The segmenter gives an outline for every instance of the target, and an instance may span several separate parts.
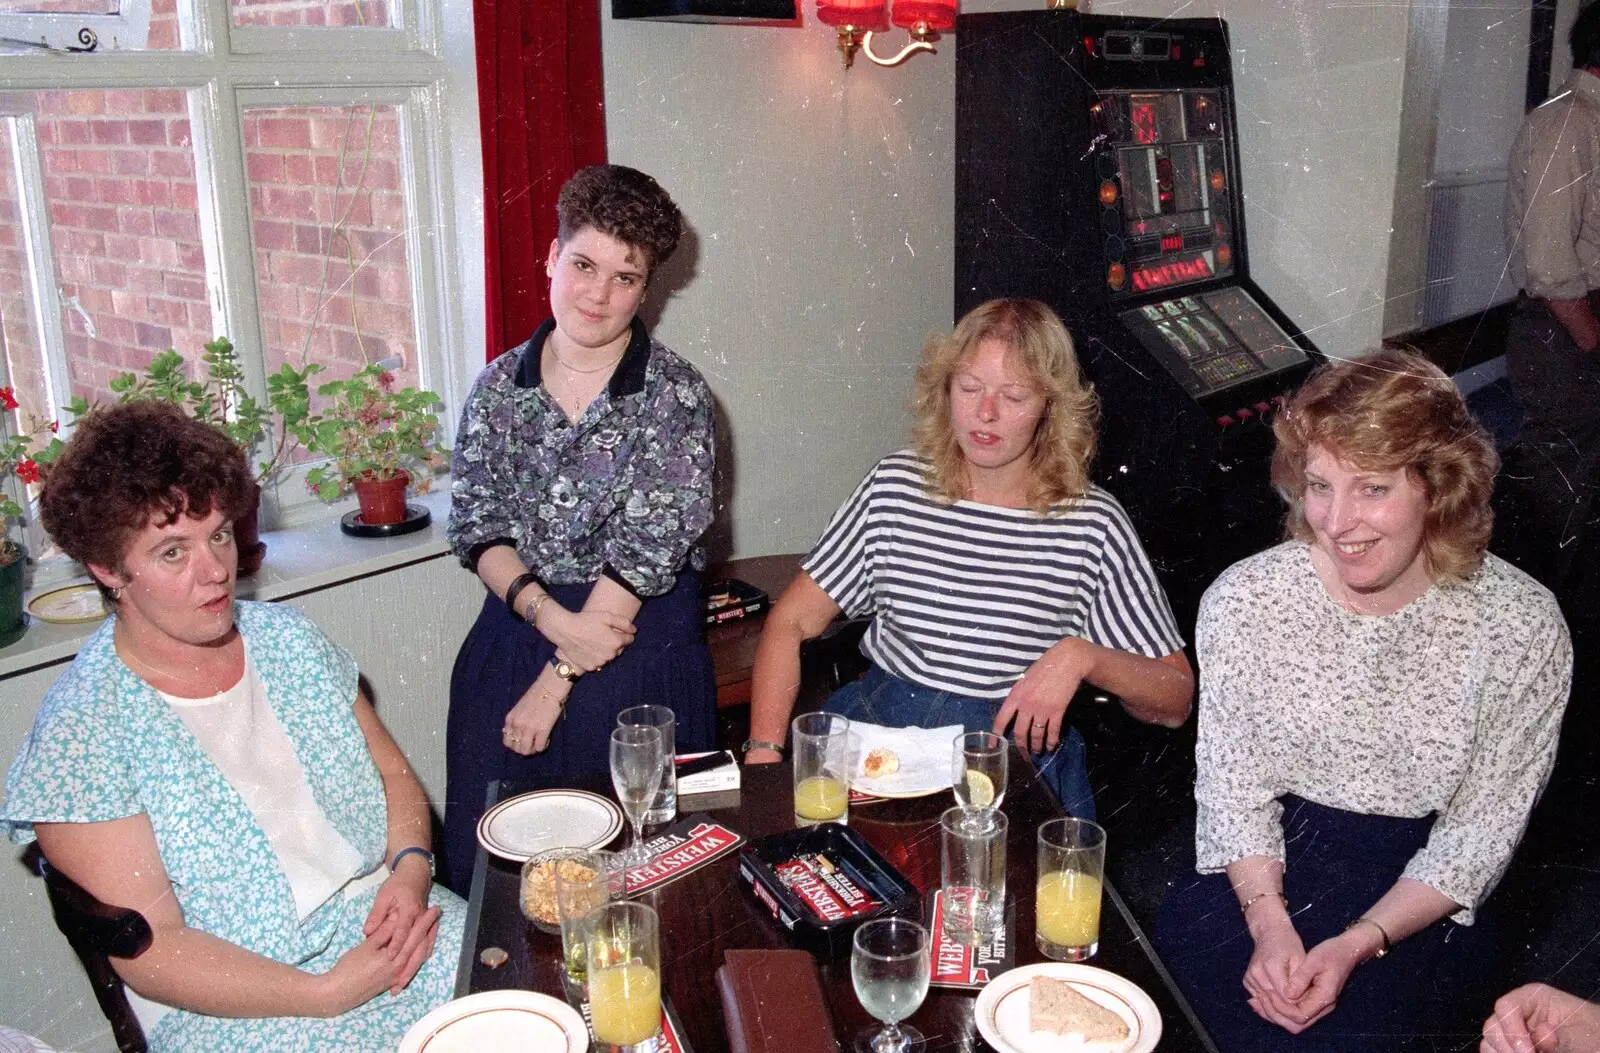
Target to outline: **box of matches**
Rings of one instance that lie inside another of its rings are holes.
[[[741,850],[739,870],[740,883],[801,944],[833,954],[849,953],[854,929],[868,919],[894,914],[915,918],[921,916],[919,891],[856,832],[837,823],[827,823],[780,833],[750,843]]]

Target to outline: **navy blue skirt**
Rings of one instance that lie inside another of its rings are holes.
[[[1191,870],[1176,882],[1163,902],[1153,941],[1159,954],[1222,1053],[1289,1051],[1293,1053],[1385,1053],[1418,1048],[1417,1044],[1463,1036],[1471,1048],[1488,1005],[1474,1010],[1493,962],[1494,940],[1490,915],[1480,907],[1474,926],[1460,926],[1444,918],[1395,945],[1387,956],[1364,963],[1353,970],[1334,1011],[1297,1036],[1260,1018],[1249,1007],[1242,980],[1254,948],[1227,874],[1197,875]],[[1287,795],[1282,800],[1286,855],[1284,890],[1295,925],[1308,951],[1369,909],[1400,877],[1408,861],[1427,841],[1434,817],[1400,818],[1348,812]]]
[[[715,732],[715,679],[704,637],[698,574],[685,569],[670,592],[646,600],[635,617],[636,639],[613,662],[579,679],[570,692],[565,716],[555,725],[547,750],[525,758],[503,746],[504,718],[554,655],[555,646],[529,624],[511,614],[502,601],[488,591],[480,614],[458,653],[452,675],[447,734],[447,775],[444,834],[439,863],[440,880],[464,897],[468,894],[476,851],[476,825],[484,810],[486,787],[491,780],[540,778],[558,786],[580,777],[609,772],[609,738],[620,710],[643,703],[666,705],[676,713],[676,746],[678,753],[711,749]],[[581,609],[593,585],[549,586],[551,595],[568,610]]]

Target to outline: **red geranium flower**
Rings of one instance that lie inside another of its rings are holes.
[[[19,404],[15,397],[13,387],[0,387],[0,407],[7,411],[13,410],[17,409]]]
[[[33,459],[27,459],[18,463],[16,467],[16,474],[27,484],[33,484],[38,482],[40,478],[40,469]]]
[[[59,429],[59,420],[52,420],[50,423],[50,431],[53,433],[58,433]]]

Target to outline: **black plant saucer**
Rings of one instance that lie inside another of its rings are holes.
[[[341,516],[340,529],[344,534],[361,538],[384,538],[405,535],[425,528],[431,523],[431,513],[425,506],[408,503],[406,507],[406,517],[399,522],[391,524],[371,525],[364,522],[358,509]]]

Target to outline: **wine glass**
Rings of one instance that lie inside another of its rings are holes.
[[[954,738],[952,761],[952,787],[955,798],[963,813],[962,825],[971,830],[980,824],[982,813],[1000,808],[1007,787],[1009,746],[1005,737],[989,731],[975,731],[960,734]]]
[[[632,828],[632,842],[622,854],[622,863],[626,870],[646,864],[650,858],[643,845],[642,832],[644,819],[652,804],[666,759],[662,732],[658,727],[639,725],[625,725],[613,729],[610,744],[610,767],[613,786],[622,809]]]
[[[907,918],[891,917],[871,920],[855,930],[850,968],[854,989],[865,1011],[886,1025],[879,1029],[868,1029],[858,1036],[855,1047],[858,1053],[903,1053],[926,1046],[924,1036],[914,1028],[898,1023],[915,1012],[926,997],[930,979],[930,948],[928,931],[920,924]]]

